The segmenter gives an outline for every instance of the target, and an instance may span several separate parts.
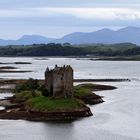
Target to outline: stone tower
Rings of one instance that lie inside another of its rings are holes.
[[[72,67],[68,65],[68,66],[59,67],[56,65],[54,69],[50,70],[49,69],[49,68],[46,69],[45,76],[45,82],[46,88],[50,96],[57,97],[64,97],[66,98],[73,97],[73,71]]]

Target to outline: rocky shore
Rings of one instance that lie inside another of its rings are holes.
[[[132,80],[128,79],[124,79],[119,78],[115,79],[75,79],[74,82],[126,82],[124,81],[129,82]]]
[[[0,119],[8,119],[15,120],[20,119],[34,121],[56,121],[69,120],[73,120],[83,117],[88,117],[93,115],[89,108],[88,107],[84,107],[84,108],[78,110],[68,111],[51,112],[38,112],[25,110],[22,108],[16,108],[9,110],[4,110],[0,111]]]
[[[85,104],[93,105],[101,103],[105,102],[104,101],[101,96],[99,96],[95,94],[94,95],[90,95],[82,97],[78,97],[78,96],[75,98],[82,99],[80,100],[84,101]]]
[[[25,64],[23,65],[28,64],[33,64],[30,62],[8,62],[6,63],[0,62],[0,65],[9,64],[13,64],[20,65],[18,64],[22,65]]]
[[[30,109],[25,108],[24,104],[22,103],[15,102],[14,97],[9,98],[0,100],[0,106],[2,106],[6,109],[2,110],[0,110],[0,119],[7,119],[16,120],[20,119],[34,121],[55,121],[70,120],[74,120],[83,117],[88,117],[93,115],[89,107],[85,106],[79,109],[73,109],[72,111],[68,110],[69,111],[64,110],[58,111],[38,111]]]
[[[17,71],[9,70],[0,70],[0,73],[28,73],[33,71],[28,71],[16,70]]]
[[[17,67],[7,66],[2,66],[4,67],[0,67],[0,73],[22,73],[33,72],[31,71],[23,70],[25,71],[21,70],[17,70],[18,68]],[[18,65],[18,62],[17,63]]]

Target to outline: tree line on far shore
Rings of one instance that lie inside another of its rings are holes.
[[[1,47],[0,48],[0,56],[86,56],[90,55],[95,56],[129,56],[140,55],[140,47],[134,44],[129,43],[125,43],[108,45],[99,44],[83,45],[71,45],[67,43],[68,44],[59,44],[52,43],[48,44],[37,44],[29,45],[23,46],[25,45],[17,46],[12,45]]]

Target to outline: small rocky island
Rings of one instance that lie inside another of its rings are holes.
[[[1,106],[5,106],[5,109],[0,111],[0,119],[21,119],[37,121],[44,121],[71,120],[79,118],[84,117],[92,116],[92,113],[89,107],[86,106],[86,104],[90,104],[91,105],[103,102],[103,98],[93,93],[93,91],[102,90],[111,90],[116,88],[112,86],[99,85],[91,84],[82,84],[75,86],[73,86],[73,70],[71,66],[67,66],[59,67],[56,65],[54,69],[51,69],[51,71],[48,67],[45,72],[45,79],[46,80],[42,81],[31,79],[25,81],[20,82],[18,81],[14,90],[15,95],[12,97],[2,100],[0,100],[0,104]]]

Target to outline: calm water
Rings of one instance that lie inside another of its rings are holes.
[[[119,61],[99,61],[81,60],[77,60],[73,58],[49,58],[49,60],[38,60],[34,58],[0,58],[0,62],[16,62],[23,61],[32,62],[32,65],[17,65],[11,64],[8,66],[15,66],[22,70],[33,70],[33,73],[7,74],[0,74],[0,78],[28,78],[30,77],[42,79],[44,78],[44,72],[47,66],[52,67],[56,64],[60,65],[67,64],[72,65],[75,71],[75,78],[129,78],[133,80],[131,82],[101,83],[104,84],[108,84],[113,85],[118,87],[118,90],[108,91],[104,91],[96,93],[104,96],[105,103],[94,106],[89,106],[94,114],[94,116],[87,118],[82,119],[71,123],[54,123],[32,122],[20,120],[16,121],[0,120],[0,140],[62,140],[98,140],[136,140],[140,139],[140,80],[140,62]],[[0,66],[5,66],[4,64]]]

